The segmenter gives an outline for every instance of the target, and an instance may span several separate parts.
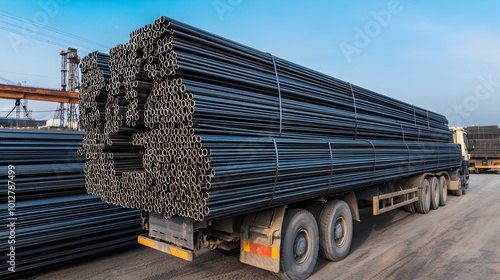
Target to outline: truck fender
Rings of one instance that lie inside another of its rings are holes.
[[[353,191],[349,191],[349,192],[339,197],[336,197],[336,199],[340,199],[346,202],[348,205],[350,209],[352,216],[353,220],[360,222],[360,218],[359,209],[356,196],[355,195]]]

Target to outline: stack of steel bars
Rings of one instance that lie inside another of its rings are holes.
[[[83,78],[90,82],[82,88],[81,103],[83,108],[105,108],[104,118],[88,120],[82,112],[80,124],[86,132],[82,154],[87,157],[86,175],[88,192],[116,205],[163,213],[165,217],[182,216],[199,220],[220,218],[379,183],[422,172],[443,170],[459,166],[460,152],[457,145],[448,144],[450,137],[445,117],[328,76],[265,53],[161,16],[155,22],[132,32],[128,43],[111,48],[109,56],[93,52],[82,60]],[[108,80],[105,91],[100,85],[102,80]],[[98,60],[108,61],[108,65],[99,65]],[[95,76],[100,70],[105,74]]]
[[[500,157],[500,128],[496,125],[491,126],[469,126],[467,129],[468,135],[470,140],[475,140],[476,144],[475,149],[471,152],[471,156],[475,157],[490,158],[496,158]]]
[[[83,132],[69,132],[22,130],[13,130],[1,129],[0,134],[0,168],[5,184],[1,194],[0,213],[0,220],[4,222],[2,226],[0,247],[1,255],[0,278],[13,277],[38,269],[59,265],[84,258],[100,255],[135,245],[137,235],[143,233],[140,229],[140,214],[138,210],[127,210],[104,203],[97,197],[86,194],[84,173],[85,159],[77,155],[77,150],[82,147]],[[15,274],[7,269],[14,266]]]

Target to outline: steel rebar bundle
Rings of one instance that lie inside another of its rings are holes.
[[[0,258],[0,278],[13,277],[39,269],[50,267],[126,248],[136,244],[137,235],[143,233],[140,229],[140,213],[136,210],[127,210],[104,203],[97,197],[86,194],[85,187],[85,158],[76,154],[82,145],[83,133],[79,132],[44,131],[34,130],[16,130],[0,129],[0,168],[5,184],[1,195],[0,212],[0,219],[5,222],[0,233],[0,239],[5,240],[0,245],[0,249],[3,253]],[[15,274],[8,270],[13,256],[15,260]],[[7,256],[13,251],[9,246],[15,246],[15,255]],[[10,227],[12,221],[14,226]]]
[[[489,158],[491,159],[500,157],[500,128],[495,125],[493,126],[469,126],[467,129],[468,135],[470,140],[476,140],[476,145],[475,149],[471,152],[471,156],[476,157]]]
[[[88,192],[99,196],[105,201],[128,208],[141,208],[151,212],[164,213],[165,217],[180,216],[201,220],[239,214],[380,183],[423,172],[444,170],[460,166],[460,152],[457,145],[447,144],[450,138],[446,117],[328,76],[265,53],[162,16],[154,22],[132,32],[128,43],[111,48],[109,56],[93,52],[82,60],[82,74],[87,83],[82,88],[81,102],[83,108],[106,108],[99,121],[81,115],[81,126],[86,132],[82,153],[86,158],[86,184]],[[109,65],[95,63],[100,59]],[[100,95],[99,100],[89,97]],[[92,94],[98,87],[100,91]]]

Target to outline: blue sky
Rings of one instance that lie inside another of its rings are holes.
[[[299,1],[295,0],[281,1],[250,0],[120,1],[35,0],[31,1],[0,0],[0,76],[16,82],[26,81],[28,86],[60,88],[60,61],[59,50],[76,47],[82,56],[93,50],[107,52],[111,47],[128,41],[130,32],[164,15],[344,80],[424,108],[446,115],[452,125],[473,125],[500,124],[500,1],[430,1],[391,0],[369,1]],[[57,104],[44,102],[30,102],[29,106],[37,118],[50,118]],[[13,107],[13,100],[0,100],[0,116]]]

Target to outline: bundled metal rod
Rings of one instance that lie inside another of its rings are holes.
[[[471,152],[471,156],[476,157],[487,159],[494,159],[500,157],[500,128],[496,125],[492,126],[469,126],[467,129],[469,140],[475,141],[476,143],[475,149]]]
[[[46,131],[36,130],[16,130],[0,129],[0,170],[5,182],[5,188],[0,196],[2,201],[0,205],[0,219],[5,222],[0,233],[1,239],[5,241],[0,244],[0,249],[3,253],[0,257],[0,278],[15,277],[34,271],[130,247],[136,244],[137,235],[143,233],[140,229],[140,213],[136,210],[127,210],[105,203],[98,197],[86,194],[85,187],[86,181],[84,171],[86,159],[76,153],[82,147],[83,133],[79,132]],[[113,157],[126,160],[130,158],[128,154],[116,153]],[[15,274],[7,269],[13,267]],[[16,247],[13,251],[10,246]]]
[[[460,166],[460,152],[457,145],[448,144],[450,137],[445,117],[329,76],[162,16],[153,23],[132,32],[128,43],[111,48],[109,56],[93,53],[83,59],[82,71],[86,84],[81,90],[89,94],[99,88],[99,99],[82,95],[81,102],[82,108],[104,108],[104,117],[91,114],[80,119],[86,132],[82,153],[87,159],[85,172],[87,191],[112,204],[161,213],[166,217],[181,216],[199,220],[220,218],[376,184],[419,173],[444,170]],[[98,57],[108,62],[108,66],[96,63]]]

